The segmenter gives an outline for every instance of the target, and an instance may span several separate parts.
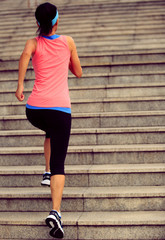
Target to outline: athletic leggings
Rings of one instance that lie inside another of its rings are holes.
[[[65,175],[64,166],[65,159],[66,157],[70,134],[71,126],[71,114],[56,110],[44,109],[32,109],[26,108],[26,112],[27,118],[31,123],[34,126],[46,132],[46,137],[49,138],[50,136],[51,150],[50,165],[51,175]]]

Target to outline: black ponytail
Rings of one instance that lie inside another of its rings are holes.
[[[39,36],[46,35],[48,35],[52,30],[52,18],[53,20],[57,13],[57,9],[56,6],[47,2],[38,6],[36,10],[35,15],[37,21],[39,25],[39,27],[37,31]]]

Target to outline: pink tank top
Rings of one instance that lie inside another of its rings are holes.
[[[63,107],[70,108],[71,106],[69,94],[68,83],[68,72],[70,57],[70,51],[67,42],[66,36],[60,35],[62,36],[54,35],[53,34],[54,38],[44,37],[37,37],[37,47],[34,55],[32,59],[32,64],[34,69],[35,75],[35,80],[33,89],[31,94],[28,99],[27,104],[38,107]]]

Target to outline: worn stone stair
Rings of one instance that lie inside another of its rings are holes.
[[[86,165],[79,165],[81,164],[73,165],[68,165],[66,168],[66,186],[82,187],[87,186],[97,187],[126,186],[133,186],[131,185],[141,186],[164,185],[164,173],[165,169],[163,164],[148,163],[146,164],[106,164],[98,165],[100,164]],[[2,178],[0,186],[5,187],[7,186],[12,187],[23,187],[38,186],[38,184],[43,167],[41,166],[19,166],[2,166],[0,176]],[[143,177],[139,177],[142,175],[143,173]]]
[[[165,98],[164,94],[165,86],[164,82],[165,78],[165,49],[164,10],[165,2],[161,0],[102,0],[70,0],[53,0],[59,9],[60,21],[58,34],[71,35],[75,40],[83,69],[83,79],[78,79],[69,73],[69,85],[72,104],[72,129],[66,164],[66,181],[62,204],[62,216],[66,240],[90,240],[159,239],[165,239],[165,144],[164,140],[165,130]],[[17,101],[14,95],[17,86],[18,66],[18,60],[26,40],[35,36],[36,29],[34,15],[35,5],[43,2],[43,0],[14,0],[16,1],[6,0],[1,2],[0,19],[0,152],[0,240],[9,239],[21,240],[52,239],[48,234],[49,230],[45,225],[44,220],[51,208],[50,188],[41,188],[40,184],[44,168],[44,160],[43,149],[44,133],[36,129],[26,120],[25,111],[25,102],[21,103]],[[26,100],[33,86],[34,80],[34,72],[30,62],[27,72],[25,82],[25,94]]]
[[[91,186],[87,187],[82,187],[68,187],[64,190],[62,206],[62,211],[71,212],[78,212],[83,211],[87,212],[100,211],[151,211],[161,211],[165,209],[163,202],[163,199],[165,195],[165,190],[163,186],[128,186],[102,187],[95,187]],[[40,207],[40,211],[42,212],[48,211],[51,207],[50,192],[49,188],[45,188],[37,187],[33,188],[25,187],[19,187],[17,188],[8,188],[6,192],[6,188],[0,188],[1,192],[1,206],[0,204],[1,211],[8,211],[7,204],[10,205],[11,211],[15,212],[19,211],[22,212],[29,211],[38,212],[38,204]],[[33,206],[29,205],[32,200],[33,202]]]
[[[125,127],[119,128],[102,128],[98,129],[96,128],[92,128],[72,129],[71,132],[70,142],[70,146],[74,146],[103,145],[117,145],[120,141],[120,145],[133,144],[163,144],[165,136],[165,127],[156,127],[132,127],[123,128]],[[12,147],[13,145],[18,148],[21,144],[27,147],[30,147],[32,142],[34,147],[37,146],[42,146],[43,144],[45,134],[39,130],[9,130],[7,131],[0,131],[0,135],[1,147]]]
[[[164,216],[163,212],[159,211],[132,211],[130,212],[78,212],[72,213],[68,212],[64,212],[64,224],[66,236],[70,237],[67,239],[102,239],[103,235],[105,239],[115,239],[111,237],[114,235],[116,239],[132,239],[132,235],[133,236],[137,237],[133,239],[164,239]],[[1,233],[2,239],[11,239],[14,235],[16,240],[20,240],[20,233],[21,235],[21,239],[31,240],[32,239],[39,239],[35,237],[40,235],[40,238],[45,240],[49,238],[47,232],[47,228],[44,223],[45,216],[47,216],[45,212],[40,212],[36,214],[35,212],[21,212],[12,214],[12,217],[10,213],[2,213],[0,221]],[[8,229],[10,223],[10,232]],[[26,231],[24,230],[26,225]],[[143,237],[145,232],[145,238]]]

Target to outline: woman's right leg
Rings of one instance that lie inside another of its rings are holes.
[[[45,172],[50,172],[50,157],[51,153],[49,152],[51,152],[50,147],[50,138],[45,137],[44,144],[44,149],[45,163]]]
[[[43,175],[43,180],[42,178],[41,185],[44,186],[50,186],[50,180],[51,176],[50,167],[50,154],[51,150],[50,149],[50,137],[47,137],[46,135],[44,142],[44,148],[45,164],[45,171]]]
[[[41,181],[41,185],[46,186],[50,186],[50,137],[48,132],[46,131],[48,127],[46,126],[45,121],[45,115],[46,115],[44,110],[42,109],[43,110],[36,109],[32,109],[26,108],[26,114],[27,118],[33,126],[34,126],[46,132],[46,137],[44,141],[44,147],[45,165],[45,172],[43,175],[43,180]]]

